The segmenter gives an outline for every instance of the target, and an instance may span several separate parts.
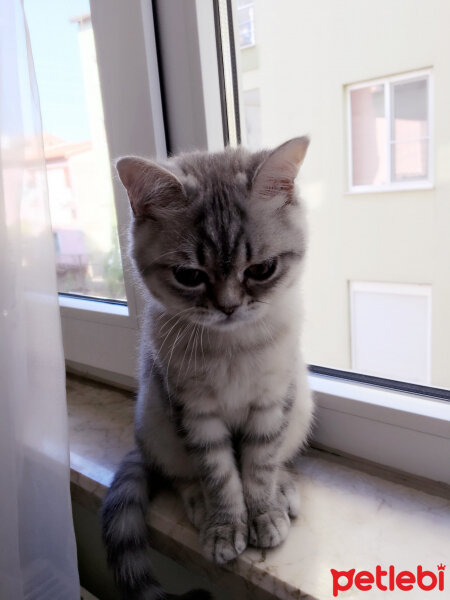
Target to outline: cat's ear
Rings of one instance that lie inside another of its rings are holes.
[[[163,213],[170,213],[184,207],[186,203],[185,191],[182,184],[176,176],[163,167],[151,161],[142,158],[130,156],[118,159],[115,165],[121,181],[126,189],[134,215],[140,218],[151,218]]]
[[[294,191],[295,179],[306,154],[309,144],[309,138],[305,136],[291,139],[272,151],[262,164],[256,173],[252,187],[252,196],[256,199],[270,200],[276,198],[282,201],[283,205],[289,204],[294,197]]]

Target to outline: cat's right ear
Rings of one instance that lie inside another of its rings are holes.
[[[126,189],[134,215],[140,218],[156,218],[180,209],[186,205],[186,195],[182,184],[176,176],[158,164],[142,158],[130,156],[118,159],[115,165],[121,181]]]

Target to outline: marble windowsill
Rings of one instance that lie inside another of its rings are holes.
[[[450,564],[450,498],[445,490],[426,492],[398,481],[363,472],[325,453],[313,452],[300,459],[299,466],[302,494],[302,515],[294,522],[288,538],[280,548],[266,552],[249,549],[234,563],[222,568],[212,565],[203,558],[196,531],[189,525],[177,498],[169,493],[162,494],[150,505],[149,522],[154,548],[196,571],[202,573],[222,587],[232,590],[233,598],[259,600],[279,599],[286,600],[300,599],[327,600],[332,598],[331,568],[339,570],[374,570],[377,564],[414,571],[418,565],[435,570],[438,563]],[[68,375],[67,384],[70,432],[72,497],[87,508],[97,510],[121,458],[133,444],[132,426],[133,402],[130,395],[120,390]],[[354,588],[338,595],[346,600],[360,597],[361,592]],[[416,590],[409,593],[410,599],[422,598],[424,593]],[[442,592],[426,592],[426,598],[443,597]],[[389,598],[405,596],[400,590],[387,593]],[[376,598],[386,595],[374,589],[367,597]],[[446,589],[450,589],[450,578],[447,572]]]

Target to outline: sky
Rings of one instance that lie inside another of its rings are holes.
[[[73,142],[88,140],[90,136],[88,118],[85,100],[78,40],[78,24],[69,22],[71,17],[90,12],[89,0],[24,0],[26,18],[28,24],[40,98],[43,126],[44,131]]]

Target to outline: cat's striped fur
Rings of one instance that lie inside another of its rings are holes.
[[[305,442],[312,418],[312,403],[299,346],[301,313],[298,287],[306,244],[305,216],[293,182],[308,146],[307,138],[297,138],[270,152],[251,153],[239,148],[214,154],[192,153],[173,158],[161,165],[135,158],[120,159],[117,169],[129,195],[134,214],[132,241],[134,263],[149,294],[141,339],[141,368],[135,425],[137,448],[123,460],[103,505],[103,529],[109,560],[125,599],[167,598],[154,577],[149,563],[145,513],[149,496],[162,484],[171,484],[182,496],[189,519],[199,529],[205,554],[218,563],[228,562],[243,552],[248,544],[265,548],[276,546],[287,536],[290,520],[298,512],[298,494],[287,466]],[[191,598],[207,597],[204,592],[191,592]]]

